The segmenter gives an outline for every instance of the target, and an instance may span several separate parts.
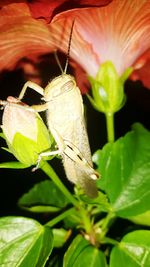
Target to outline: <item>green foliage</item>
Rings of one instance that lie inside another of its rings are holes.
[[[95,247],[89,244],[89,242],[84,239],[81,235],[78,235],[73,241],[67,251],[64,257],[63,267],[79,267],[77,266],[83,267],[87,267],[85,266],[92,267],[107,267],[106,262],[106,260],[104,254]]]
[[[138,230],[140,231],[134,231],[124,236],[120,243],[115,247],[113,249],[110,256],[110,267],[120,267],[120,266],[124,267],[128,266],[129,267],[137,267],[141,266],[142,267],[146,267],[150,266],[150,231],[142,230]]]
[[[0,219],[0,266],[7,267],[9,266],[14,267],[28,267],[26,266],[35,267],[43,267],[47,261],[50,254],[52,250],[53,244],[53,238],[51,230],[49,227],[45,227],[41,225],[35,220],[29,219],[22,217],[4,217]]]
[[[110,202],[114,211],[119,216],[127,218],[127,217],[136,215],[144,212],[150,209],[150,202],[149,204],[150,194],[149,184],[150,178],[150,146],[148,145],[150,142],[150,134],[141,124],[136,124],[132,127],[132,131],[128,133],[123,137],[119,139],[114,143],[106,144],[102,150],[98,150],[95,154],[93,158],[98,167],[99,172],[100,171],[103,178],[97,182],[98,187],[104,190],[107,194],[110,200]]]
[[[108,200],[107,195],[103,193],[100,190],[98,193],[98,197],[97,197],[93,199],[90,198],[85,195],[80,196],[80,199],[86,203],[94,205],[97,205],[100,210],[102,211],[109,212],[107,211],[112,211],[112,208]]]
[[[22,207],[27,209],[31,211],[38,212],[55,212],[66,206],[68,203],[68,201],[64,195],[52,181],[46,180],[34,185],[34,187],[30,189],[30,191],[22,196],[19,200],[18,204]]]
[[[62,228],[59,229],[55,228],[52,230],[54,238],[53,246],[59,248],[57,247],[62,247],[67,240],[69,236],[69,232]]]
[[[127,218],[136,224],[140,224],[143,225],[150,226],[150,210],[147,211],[141,214],[134,216],[129,217]]]
[[[98,189],[98,196],[92,199],[84,194],[82,189],[76,185],[74,192],[64,185],[62,177],[60,179],[46,159],[51,161],[52,157],[45,158],[38,166],[51,180],[45,180],[36,184],[18,200],[18,204],[22,211],[31,216],[38,218],[45,225],[41,225],[37,220],[21,217],[4,217],[0,219],[0,266],[5,267],[106,267],[150,267],[150,231],[147,230],[150,225],[150,190],[149,186],[150,176],[150,132],[138,123],[134,124],[131,131],[114,142],[114,114],[125,104],[124,83],[132,71],[129,67],[120,77],[111,61],[100,65],[96,77],[89,77],[92,88],[92,96],[88,96],[94,107],[105,114],[108,142],[102,149],[98,149],[93,156],[93,160],[101,177],[96,181]],[[54,140],[38,114],[23,108],[15,110],[17,105],[14,105],[13,120],[6,114],[5,124],[3,128],[4,133],[0,133],[0,137],[5,139],[8,146],[5,150],[15,156],[20,161],[0,163],[0,168],[23,169],[37,164],[39,154],[48,150],[55,151]],[[82,156],[77,147],[69,151],[74,155],[74,163],[79,169],[84,169],[88,162]],[[61,135],[63,151],[67,156],[65,143]],[[12,110],[8,105],[10,116]],[[12,127],[15,120],[18,122]],[[88,173],[91,168],[87,167]]]
[[[119,243],[114,239],[109,238],[109,230],[118,217],[126,218],[136,224],[149,226],[149,214],[150,206],[149,201],[150,193],[149,189],[150,167],[150,133],[141,125],[137,123],[133,125],[132,130],[115,142],[106,144],[102,150],[98,150],[94,155],[93,158],[98,170],[101,174],[101,178],[97,181],[97,185],[100,190],[97,198],[92,199],[82,194],[78,188],[75,189],[76,199],[66,188],[62,187],[62,183],[49,165],[45,164],[43,170],[49,177],[53,177],[53,181],[45,180],[35,185],[26,193],[20,198],[18,203],[20,207],[33,213],[46,214],[51,218],[44,226],[40,225],[37,221],[21,217],[5,217],[0,219],[0,236],[1,244],[0,265],[8,267],[11,261],[11,266],[25,267],[28,266],[42,267],[46,266],[51,267],[79,267],[107,267],[108,263],[106,259],[110,256],[109,267],[116,267],[124,266],[135,267],[141,266],[146,267],[150,266],[150,232],[146,230],[133,231],[125,235]],[[11,162],[9,163],[2,163],[0,167],[7,168],[24,168],[26,166],[19,162]],[[65,254],[60,257],[55,253],[55,249],[65,250]],[[50,256],[53,247],[54,247],[54,255]],[[70,208],[70,204],[74,204],[74,208]],[[110,248],[110,243],[112,247],[112,251]]]

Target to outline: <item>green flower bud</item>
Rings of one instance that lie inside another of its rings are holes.
[[[52,142],[52,138],[49,133],[47,129],[40,116],[26,105],[17,99],[13,97],[8,97],[5,106],[2,119],[2,129],[6,139],[9,149],[19,161],[27,166],[35,165],[37,163],[38,155],[42,152],[46,150],[50,149]]]
[[[93,99],[92,97],[88,95],[89,99],[94,107],[98,110],[105,113],[113,113],[121,109],[125,102],[124,83],[130,74],[132,70],[133,69],[129,68],[125,71],[121,77],[118,74],[112,62],[108,61],[100,65],[100,67],[96,76],[96,78],[90,77],[89,78],[92,87],[92,91]]]

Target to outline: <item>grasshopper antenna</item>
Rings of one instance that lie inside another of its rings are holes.
[[[60,62],[56,49],[54,52],[55,59],[59,67],[62,74],[64,73],[63,69]]]
[[[71,44],[72,37],[74,24],[75,22],[75,18],[72,23],[70,34],[68,48],[66,62],[65,67],[63,73],[66,74],[69,60],[69,56],[70,52]]]
[[[66,60],[64,71],[63,69],[60,62],[56,49],[54,52],[55,59],[59,67],[62,74],[66,74],[69,60],[69,56],[70,52],[71,44],[72,37],[74,24],[75,22],[75,21],[74,19],[71,27],[71,28],[69,40],[67,55]]]

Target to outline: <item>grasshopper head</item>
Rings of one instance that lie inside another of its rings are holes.
[[[76,83],[73,76],[66,74],[62,74],[54,79],[46,86],[44,94],[44,100],[47,102],[55,99],[56,98],[61,96],[62,95],[67,94],[67,93],[75,88],[76,88]]]

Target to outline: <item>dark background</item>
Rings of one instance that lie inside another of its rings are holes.
[[[17,207],[17,201],[22,194],[26,192],[36,183],[46,178],[46,175],[39,170],[33,173],[32,173],[30,168],[24,170],[0,169],[0,216],[13,215],[27,215]],[[123,135],[131,129],[131,125],[135,122],[140,122],[148,129],[150,129],[150,89],[145,88],[140,81],[136,82],[132,82],[128,80],[125,85],[125,90],[127,97],[126,105],[115,115],[115,125],[116,139]],[[104,115],[93,109],[86,96],[83,96],[84,102],[86,106],[87,121],[88,133],[92,152],[93,152],[102,147],[106,142],[106,131]],[[5,100],[9,95],[18,96],[22,87],[25,82],[23,71],[20,69],[13,71],[4,71],[0,76],[0,99]],[[41,75],[43,78],[43,85],[46,85],[48,81],[57,75],[60,75],[60,71],[57,66],[54,69],[48,61],[43,61],[39,66]],[[40,95],[29,89],[25,98],[25,102],[29,104],[35,104],[40,103]],[[0,162],[15,160],[15,158],[4,150],[0,149]],[[53,160],[53,165],[57,173],[64,176],[64,173],[62,165],[59,160]],[[5,143],[1,138],[0,142],[1,146],[5,146]],[[2,118],[3,110],[0,114]]]

